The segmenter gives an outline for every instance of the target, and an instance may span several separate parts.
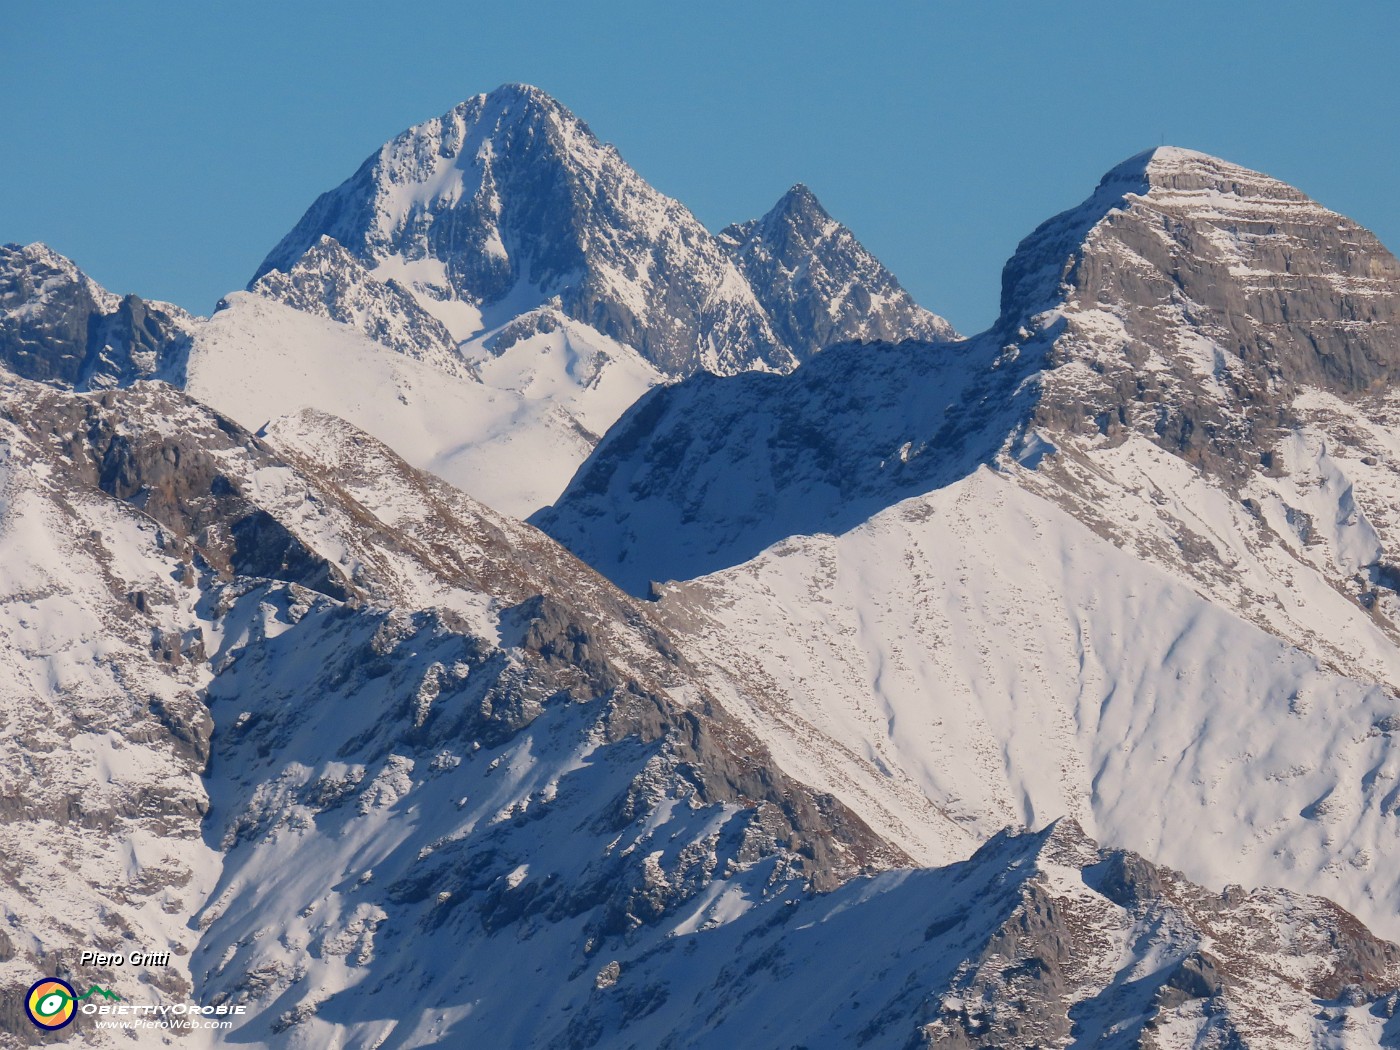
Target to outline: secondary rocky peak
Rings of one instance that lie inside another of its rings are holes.
[[[844,225],[833,219],[808,187],[798,182],[761,218],[729,226],[719,234],[719,241],[752,286],[778,334],[802,361],[823,349],[842,342],[909,339],[939,341],[958,338],[950,323],[919,306],[890,273]]]
[[[801,182],[791,187],[762,218],[729,225],[719,235],[720,242],[734,253],[741,253],[745,245],[758,239],[774,246],[780,245],[795,257],[814,248],[843,227],[832,218],[812,191]]]
[[[795,184],[783,195],[769,212],[759,222],[769,224],[785,221],[792,223],[808,223],[822,226],[832,221],[831,217],[812,190],[801,182]]]

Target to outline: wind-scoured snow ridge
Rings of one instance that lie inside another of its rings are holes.
[[[640,926],[631,937],[600,941],[588,960],[577,963],[577,924],[548,914],[568,911],[565,880],[546,877],[572,860],[545,839],[552,818],[580,800],[560,789],[542,818],[502,821],[490,849],[453,860],[461,841],[436,842],[422,848],[420,865],[449,879],[385,885],[411,831],[403,820],[386,824],[387,841],[355,826],[384,824],[375,807],[403,806],[406,760],[364,787],[328,786],[343,799],[316,821],[345,864],[343,881],[329,894],[296,865],[271,865],[277,846],[264,845],[268,866],[248,871],[288,898],[310,897],[314,902],[259,939],[245,916],[223,911],[215,923],[249,932],[228,957],[257,953],[264,995],[291,981],[279,1002],[288,1006],[270,1039],[245,1030],[254,1045],[422,1046],[445,1042],[580,1048],[599,1046],[863,1045],[877,1048],[1096,1045],[1311,1047],[1381,1048],[1394,1040],[1400,953],[1329,902],[1278,891],[1209,892],[1128,852],[1101,850],[1070,821],[1036,835],[999,835],[968,861],[944,869],[893,873],[852,882],[826,896],[808,897],[792,887],[751,897],[733,879],[656,927]],[[542,754],[504,756],[484,785],[492,799],[527,788]],[[606,777],[610,747],[593,749],[567,779]],[[531,862],[512,867],[511,839],[538,838]],[[272,836],[286,851],[308,838],[291,824]],[[416,789],[425,809],[448,790],[439,781]],[[466,919],[482,897],[490,904],[481,921]],[[648,857],[660,872],[670,856],[659,850]],[[400,921],[407,910],[423,915],[411,928]],[[286,971],[292,958],[311,959],[308,967]]]
[[[756,907],[729,925],[683,937],[673,950],[615,959],[582,1016],[604,1039],[618,1030],[628,1045],[719,1047],[730,1045],[919,1047],[1080,1046],[1177,1048],[1240,1045],[1274,1048],[1387,1045],[1395,1035],[1396,950],[1366,934],[1352,917],[1324,901],[1273,891],[1209,893],[1129,852],[1101,850],[1070,820],[1037,834],[998,835],[968,861],[942,869],[899,873],[858,881],[825,898]],[[650,992],[651,1010],[639,1017],[631,1004]],[[656,993],[700,987],[695,999]],[[588,1033],[575,1014],[570,1028]]]
[[[945,341],[959,338],[950,323],[917,305],[894,276],[857,241],[848,229],[830,217],[809,188],[799,184],[791,188],[764,217],[725,228],[718,237],[754,289],[776,331],[800,361],[807,361],[817,352],[842,342],[911,339]]]
[[[66,258],[41,243],[24,246],[9,243],[0,247],[0,366],[18,375],[68,388],[99,389],[153,377],[180,383],[194,319],[172,304],[147,302],[131,294],[121,298],[105,290]]]

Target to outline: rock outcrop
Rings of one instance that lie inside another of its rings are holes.
[[[23,245],[0,245],[0,365],[19,376],[70,389],[95,389],[126,384],[143,378],[164,378],[177,383],[182,380],[184,363],[189,350],[191,318],[176,306],[147,302],[134,295],[117,297],[103,289],[67,259],[42,244]]]

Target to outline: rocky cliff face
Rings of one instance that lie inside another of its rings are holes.
[[[1036,836],[997,836],[968,865],[1005,864],[1008,874],[985,897],[998,901],[997,921],[956,969],[945,991],[924,1001],[916,1045],[963,1047],[1089,1045],[1152,1047],[1240,1045],[1266,1047],[1313,1045],[1328,1038],[1386,1040],[1398,1002],[1393,987],[1400,974],[1400,949],[1367,933],[1353,917],[1324,900],[1234,886],[1210,893],[1130,852],[1101,849],[1072,822],[1061,822]],[[955,914],[928,927],[927,935],[946,935],[947,927],[971,926],[971,915]]]
[[[802,362],[825,348],[849,341],[871,342],[905,339],[946,342],[959,336],[948,322],[917,305],[895,277],[859,243],[848,229],[831,218],[808,187],[798,184],[788,191],[764,217],[725,228],[718,239],[753,288],[778,335]]]
[[[1303,388],[1351,399],[1383,390],[1400,375],[1400,263],[1369,232],[1277,180],[1202,154],[1162,147],[1133,158],[1111,171],[1085,204],[1050,220],[1024,240],[1005,268],[999,334],[1015,347],[1049,344],[1045,363],[1050,366],[1036,420],[1061,430],[1102,433],[1115,440],[1128,432],[1142,434],[1192,462],[1237,478],[1257,465],[1298,418],[1292,403]]]
[[[190,342],[191,318],[176,306],[147,302],[134,295],[118,297],[105,291],[65,258],[41,244],[26,245],[0,245],[0,365],[23,377],[75,389],[93,389],[125,384],[144,378],[161,377],[179,383]]]

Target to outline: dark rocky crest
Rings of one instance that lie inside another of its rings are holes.
[[[0,245],[0,365],[19,376],[71,389],[95,389],[128,384],[140,379],[161,378],[180,383],[190,344],[189,318],[175,307],[147,302],[134,295],[117,298],[91,280],[67,259],[41,244],[24,245]]]
[[[801,361],[842,342],[911,339],[942,342],[959,337],[949,323],[917,305],[889,271],[857,241],[851,231],[831,217],[806,185],[795,184],[763,218],[729,226],[719,234],[719,240],[756,292],[777,333]]]

